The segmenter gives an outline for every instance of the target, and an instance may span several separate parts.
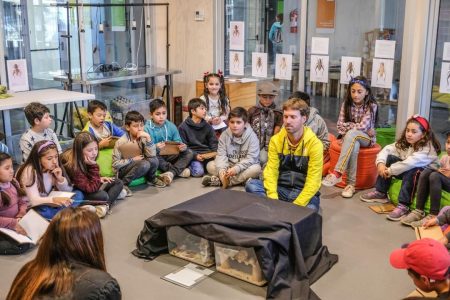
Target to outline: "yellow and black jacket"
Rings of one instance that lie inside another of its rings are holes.
[[[294,150],[290,149],[288,138],[286,130],[282,128],[279,133],[273,136],[270,141],[268,155],[268,162],[264,171],[264,185],[268,197],[274,199],[278,199],[277,187],[293,188],[302,190],[293,203],[302,206],[306,206],[314,195],[318,194],[321,185],[323,162],[323,145],[310,128],[305,126],[303,135],[298,145]]]

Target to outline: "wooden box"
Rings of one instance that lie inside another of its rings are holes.
[[[167,236],[169,253],[175,256],[201,265],[206,267],[210,267],[214,265],[214,258],[213,243],[203,238],[193,235],[189,233],[181,227],[177,226],[167,227]]]
[[[214,242],[216,265],[217,272],[218,271],[237,278],[248,282],[258,286],[262,286],[268,282],[265,279],[253,248],[247,248],[222,244]]]
[[[247,109],[257,104],[257,96],[256,91],[257,83],[256,81],[243,83],[236,81],[230,81],[226,80],[225,83],[226,92],[229,99],[231,108],[237,107],[239,106]],[[204,89],[204,85],[202,80],[196,80],[196,96],[199,97],[203,95]]]

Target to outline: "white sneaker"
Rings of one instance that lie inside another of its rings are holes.
[[[80,208],[82,208],[86,210],[90,211],[94,213],[96,213],[96,208],[94,206],[90,205],[84,205]]]
[[[185,168],[181,173],[179,176],[183,178],[189,178],[191,175],[190,169],[189,168]]]
[[[99,218],[102,218],[106,216],[109,210],[109,209],[108,205],[98,205],[94,208],[96,209],[96,213]]]
[[[341,197],[348,198],[352,198],[355,192],[355,187],[352,185],[347,185],[344,189],[341,194],[343,196]]]
[[[121,200],[125,199],[125,197],[127,196],[127,192],[124,187],[120,193],[117,198],[117,200]]]
[[[159,175],[159,177],[166,185],[167,186],[171,184],[173,180],[174,174],[172,172],[168,171],[169,172],[165,172]]]
[[[338,179],[335,174],[331,173],[330,172],[322,181],[322,185],[329,187],[331,187],[342,181],[342,177],[341,175]]]
[[[128,186],[125,185],[123,188],[126,192],[126,197],[131,197],[133,194],[131,190],[130,190]]]

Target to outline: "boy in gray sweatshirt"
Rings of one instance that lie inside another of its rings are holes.
[[[217,155],[211,169],[213,176],[203,176],[202,183],[205,186],[222,186],[223,188],[244,183],[250,178],[258,178],[261,172],[261,167],[259,163],[259,141],[256,135],[248,123],[248,118],[247,111],[241,107],[236,107],[228,115],[229,126],[220,136]]]

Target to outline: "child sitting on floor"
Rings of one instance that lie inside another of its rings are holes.
[[[155,176],[158,166],[158,160],[156,157],[156,151],[154,142],[150,135],[144,131],[144,125],[145,119],[138,111],[129,111],[125,117],[125,127],[126,133],[116,142],[113,153],[113,167],[118,174],[118,176],[123,182],[124,188],[127,192],[127,196],[131,196],[132,193],[127,186],[135,179],[145,176],[150,183],[157,187],[166,187],[165,183]]]
[[[145,130],[151,137],[156,146],[159,165],[159,169],[163,172],[160,177],[166,185],[170,185],[176,175],[178,176],[186,178],[190,177],[190,171],[188,167],[194,156],[192,152],[188,149],[186,144],[182,140],[178,131],[175,125],[167,119],[167,109],[165,104],[161,99],[156,99],[150,102],[150,120],[147,120],[145,126]],[[167,142],[173,142],[178,143],[178,154],[161,155],[161,153],[166,146]]]
[[[192,177],[200,177],[204,175],[206,166],[206,170],[211,170],[211,164],[215,157],[214,153],[217,152],[218,141],[214,130],[210,124],[204,120],[206,113],[206,103],[202,100],[198,98],[192,98],[188,104],[189,116],[179,127],[179,131],[181,138],[183,141],[193,153],[194,158],[190,164],[189,168]]]
[[[377,156],[376,162],[378,170],[378,175],[374,191],[361,195],[361,200],[365,202],[371,202],[388,203],[387,194],[391,181],[392,177],[402,178],[402,182],[398,205],[387,217],[390,221],[399,221],[409,213],[409,207],[412,201],[415,187],[421,171],[426,167],[437,162],[437,152],[441,147],[433,132],[428,121],[419,115],[415,115],[408,119],[406,126],[400,138],[396,143],[385,146]]]
[[[429,219],[432,219],[436,217],[440,208],[442,191],[450,192],[450,132],[448,132],[445,147],[447,154],[442,156],[439,162],[439,169],[425,168],[420,175],[417,189],[416,202],[416,209],[412,211],[409,215],[402,219],[402,223],[415,227],[419,227]],[[425,217],[424,206],[429,195],[430,197],[430,214]]]
[[[261,172],[261,167],[259,163],[259,141],[248,122],[248,118],[247,111],[241,107],[233,108],[228,116],[229,126],[221,135],[219,140],[218,153],[214,162],[214,171],[212,176],[204,176],[201,183],[205,186],[218,186],[222,185],[223,188],[244,183],[250,178],[258,178]]]
[[[45,141],[49,140],[53,142],[59,154],[63,151],[60,145],[57,137],[54,131],[50,127],[52,120],[50,114],[50,110],[44,105],[40,103],[36,102],[32,102],[24,108],[24,112],[27,120],[31,126],[21,137],[20,142],[20,146],[22,153],[22,161],[25,162],[30,154],[32,147],[33,149],[34,144],[40,141]]]
[[[20,234],[28,235],[18,222],[26,213],[28,202],[25,191],[20,186],[14,177],[14,172],[12,159],[10,155],[6,153],[0,153],[0,228],[5,228],[13,230]],[[0,254],[21,254],[30,248],[32,244],[18,244],[15,240],[2,235],[0,231]]]

